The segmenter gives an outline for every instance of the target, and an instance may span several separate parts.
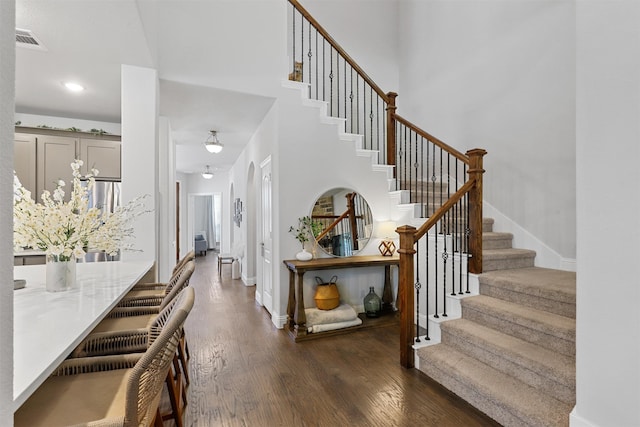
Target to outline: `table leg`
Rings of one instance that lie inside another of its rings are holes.
[[[294,333],[296,337],[303,336],[307,334],[306,323],[306,316],[304,308],[303,283],[303,278],[304,272],[299,271],[297,275],[297,286],[295,299],[294,326]]]
[[[287,311],[289,328],[294,326],[294,317],[296,304],[295,293],[295,273],[291,270],[289,270],[289,289]]]
[[[385,265],[385,274],[383,291],[382,300],[383,304],[382,305],[382,313],[388,313],[393,312],[393,307],[392,302],[393,300],[391,286],[390,265]]]

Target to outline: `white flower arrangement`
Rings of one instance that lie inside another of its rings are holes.
[[[102,212],[96,207],[89,208],[89,191],[93,188],[98,171],[94,169],[84,177],[80,174],[79,170],[83,163],[80,159],[70,164],[73,172],[73,185],[70,200],[65,203],[64,180],[59,180],[53,194],[45,190],[41,195],[42,204],[35,202],[14,173],[14,198],[13,205],[14,235],[14,247],[19,248],[30,247],[39,249],[61,261],[65,261],[84,256],[87,249],[103,250],[110,255],[115,255],[120,250],[133,250],[133,245],[129,241],[133,236],[132,224],[134,219],[144,213],[144,196],[133,199],[127,205],[116,208],[114,212]],[[84,178],[88,184],[83,187],[80,181]]]

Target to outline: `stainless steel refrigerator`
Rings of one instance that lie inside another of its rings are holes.
[[[95,181],[94,187],[88,192],[89,208],[95,207],[99,209],[103,212],[113,212],[119,206],[121,206],[121,182],[117,181]],[[102,251],[88,251],[84,258],[84,262],[118,261],[121,255],[111,256]],[[82,184],[86,186],[86,180]]]

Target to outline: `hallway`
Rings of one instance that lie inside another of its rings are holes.
[[[245,287],[240,280],[231,280],[230,266],[224,266],[222,281],[218,275],[215,253],[196,258],[196,269],[190,283],[196,289],[196,302],[185,327],[191,354],[190,364],[191,382],[188,391],[189,404],[185,409],[185,425],[192,427],[233,426],[438,426],[498,426],[494,422],[429,379],[417,370],[407,370],[400,367],[397,332],[389,327],[298,343],[294,343],[285,331],[276,329],[265,310],[256,304],[254,297],[255,286]]]

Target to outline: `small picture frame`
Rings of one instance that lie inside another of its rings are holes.
[[[239,227],[242,220],[242,201],[238,198],[237,197],[234,201],[234,211],[233,220],[236,226]]]

